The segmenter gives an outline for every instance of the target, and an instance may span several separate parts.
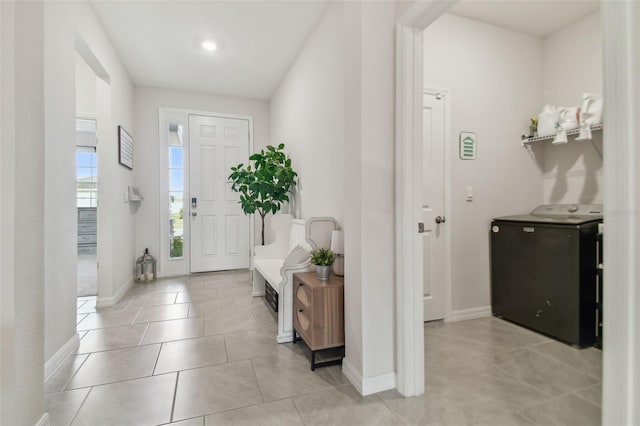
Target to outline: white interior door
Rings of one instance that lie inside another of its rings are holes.
[[[446,314],[446,234],[445,229],[447,225],[445,211],[445,99],[443,94],[423,94],[423,137],[421,143],[421,178],[421,212],[424,229],[422,234],[423,264],[423,285],[424,321],[430,321],[444,318]]]
[[[191,272],[201,272],[248,268],[250,260],[250,232],[249,218],[242,212],[238,199],[238,194],[231,190],[231,185],[227,180],[232,166],[248,161],[249,151],[249,120],[190,115],[189,120],[190,164],[190,195],[187,201],[190,212],[190,238]]]

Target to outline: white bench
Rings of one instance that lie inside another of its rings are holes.
[[[332,218],[312,218],[308,220],[295,219],[289,214],[276,214],[271,217],[270,225],[273,242],[263,246],[256,246],[254,250],[253,267],[253,297],[266,296],[271,300],[277,299],[278,331],[276,339],[278,343],[291,342],[293,338],[292,311],[293,289],[292,291],[293,273],[313,270],[314,266],[308,261],[300,264],[283,266],[284,261],[288,254],[298,245],[309,251],[319,247],[330,248],[331,231],[339,228],[336,220]],[[270,306],[275,310],[276,306]],[[270,293],[275,292],[277,296]]]

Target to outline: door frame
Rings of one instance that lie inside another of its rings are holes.
[[[452,178],[451,175],[451,164],[452,158],[451,154],[452,144],[452,96],[449,89],[437,88],[430,86],[426,86],[423,90],[423,95],[435,95],[439,94],[443,96],[445,101],[444,112],[444,190],[444,209],[445,215],[451,218],[452,212],[451,187]],[[445,314],[444,321],[449,322],[452,318],[452,295],[451,291],[452,263],[452,246],[451,242],[452,230],[451,231],[450,220],[444,228],[445,244],[445,297],[444,301],[445,305]],[[417,201],[415,198],[411,203],[415,206]]]
[[[189,116],[192,115],[247,120],[249,127],[249,142],[248,151],[250,156],[254,151],[254,141],[253,116],[247,115],[233,114],[168,107],[159,107],[158,129],[159,143],[159,175],[160,179],[159,186],[159,268],[158,277],[190,275],[190,226],[189,221],[184,221],[183,257],[179,259],[169,259],[168,240],[169,226],[165,212],[169,201],[168,170],[168,124],[175,124],[182,125],[185,130],[183,137],[184,183],[183,191],[184,195],[189,195],[189,157],[190,153],[189,138],[190,134],[189,123]],[[254,215],[249,216],[249,231],[250,249],[252,249],[255,239],[255,232]],[[183,216],[190,216],[190,204],[187,196],[184,207]],[[250,250],[250,269],[253,269],[253,250]]]
[[[455,4],[455,1],[416,2],[400,16],[396,23],[396,168],[395,176],[396,202],[396,254],[396,358],[397,362],[396,381],[397,390],[404,396],[422,395],[425,390],[424,367],[423,284],[419,279],[422,261],[416,257],[419,252],[416,224],[420,222],[419,210],[415,208],[419,189],[414,187],[417,171],[413,165],[413,152],[414,141],[422,139],[423,81],[423,48],[422,31]]]

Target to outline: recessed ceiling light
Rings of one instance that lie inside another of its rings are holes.
[[[202,48],[208,51],[214,51],[217,49],[217,45],[212,41],[203,41],[201,47],[202,45]]]

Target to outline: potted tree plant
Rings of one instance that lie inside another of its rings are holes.
[[[276,147],[269,145],[258,153],[252,155],[248,158],[253,163],[246,166],[242,163],[231,168],[232,174],[228,177],[232,182],[232,190],[241,194],[239,202],[244,213],[248,215],[258,213],[261,219],[261,244],[264,245],[264,218],[269,213],[277,213],[281,208],[283,203],[289,201],[289,194],[296,182],[297,174],[291,166],[291,159],[283,152],[285,145],[281,143]]]
[[[311,257],[310,262],[316,266],[316,270],[318,279],[323,280],[328,280],[330,275],[331,267],[335,259],[335,255],[332,250],[324,248],[317,248],[311,252]]]

